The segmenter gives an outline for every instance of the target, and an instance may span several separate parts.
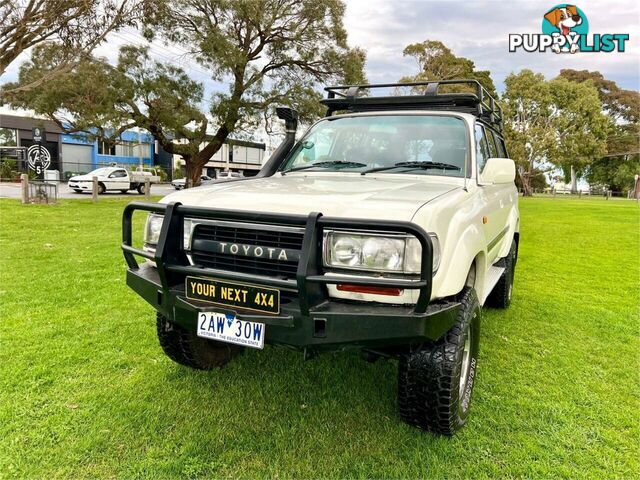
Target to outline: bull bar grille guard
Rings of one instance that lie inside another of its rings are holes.
[[[415,314],[425,313],[431,298],[433,249],[430,237],[422,228],[409,222],[381,220],[373,222],[369,220],[326,217],[316,211],[307,215],[283,214],[217,209],[187,206],[177,203],[162,204],[150,202],[132,202],[125,207],[122,220],[123,234],[121,247],[129,269],[136,270],[140,268],[135,256],[139,256],[155,262],[162,289],[168,292],[171,286],[179,283],[186,275],[207,276],[234,281],[259,283],[266,286],[297,291],[301,315],[308,316],[310,309],[328,300],[328,295],[323,287],[329,284],[348,283],[354,285],[409,289],[419,289],[419,296],[414,309]],[[290,280],[262,277],[257,279],[251,274],[191,266],[182,245],[184,221],[185,217],[259,223],[270,225],[295,226],[304,228],[303,243],[295,279]],[[422,246],[421,270],[419,279],[381,277],[377,278],[363,278],[338,276],[323,272],[322,255],[322,241],[324,229],[340,229],[402,233],[414,235]],[[136,210],[164,215],[155,253],[132,247],[132,217]]]

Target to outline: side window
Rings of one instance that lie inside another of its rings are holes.
[[[485,129],[488,145],[490,158],[499,157],[497,150],[497,147],[495,141],[493,132]]]
[[[116,170],[109,176],[112,178],[122,178],[127,176],[126,172],[123,170]]]
[[[478,171],[479,175],[483,170],[486,163],[489,157],[489,152],[484,128],[480,124],[476,124],[475,129],[476,153],[476,158]]]
[[[498,156],[503,158],[507,158],[508,157],[505,146],[504,141],[501,137],[494,133],[493,132],[493,137],[494,137],[497,148]]]

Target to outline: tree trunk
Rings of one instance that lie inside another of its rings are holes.
[[[519,166],[518,169],[522,182],[523,192],[523,196],[533,196],[530,179],[531,177],[530,172],[525,172],[524,167]]]
[[[198,167],[197,163],[194,160],[196,156],[187,158],[183,156],[185,163],[185,184],[184,188],[191,188],[197,186],[199,183],[202,169]]]
[[[189,160],[185,159],[186,165],[186,183],[190,184],[189,187],[199,186],[200,182],[200,178],[203,173],[202,172],[205,166],[211,158],[214,155],[219,151],[222,146],[221,142],[214,148],[210,148],[209,145],[203,150],[192,156]],[[189,188],[186,185],[185,188]]]
[[[570,172],[571,180],[571,192],[572,194],[576,194],[578,190],[577,187],[577,176],[576,171],[573,165],[572,164]]]

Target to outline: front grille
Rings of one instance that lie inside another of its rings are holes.
[[[208,223],[196,225],[193,235],[193,243],[197,240],[209,240],[233,244],[257,246],[265,248],[276,248],[301,251],[303,239],[303,232],[291,229],[287,231],[277,230],[277,226],[265,226],[261,229],[258,224],[247,228],[241,224],[236,225]],[[265,257],[261,258],[236,255],[205,250],[201,249],[192,249],[191,253],[194,264],[203,267],[287,279],[295,279],[298,264],[297,260],[293,259],[288,261]]]

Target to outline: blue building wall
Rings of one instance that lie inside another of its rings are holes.
[[[93,167],[97,168],[102,165],[112,163],[138,165],[140,160],[137,156],[102,155],[98,153],[98,144],[97,140],[91,141],[83,134],[61,134],[61,142],[69,144],[86,145],[91,146],[92,150],[92,159]],[[147,144],[147,156],[143,157],[143,164],[149,166],[153,164],[154,150],[154,140],[152,136],[148,134],[138,134],[137,132],[127,131],[121,135],[121,140],[132,142],[141,142]]]

